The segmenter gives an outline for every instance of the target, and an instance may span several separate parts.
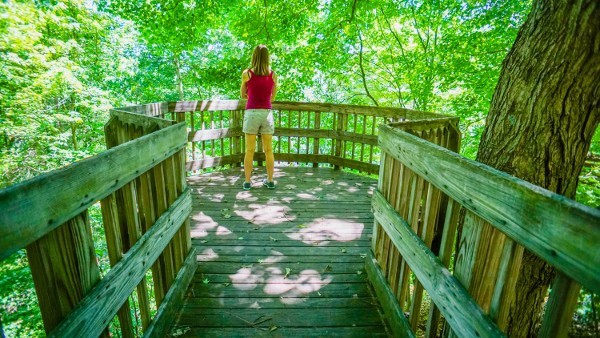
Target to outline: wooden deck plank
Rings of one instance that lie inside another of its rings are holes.
[[[312,336],[377,337],[390,335],[384,323],[382,312],[366,277],[364,260],[370,248],[373,225],[371,198],[377,182],[372,178],[350,174],[328,168],[276,168],[275,180],[278,186],[273,190],[261,188],[259,183],[265,176],[262,168],[255,172],[253,190],[242,191],[243,172],[240,167],[188,178],[188,183],[193,195],[193,210],[190,220],[192,245],[196,248],[198,267],[192,283],[187,291],[185,303],[172,327],[172,332],[186,332],[182,337],[209,337]],[[252,324],[267,318],[263,323]]]
[[[260,319],[273,318],[265,322],[266,323],[284,327],[314,327],[316,323],[320,326],[331,327],[345,327],[354,325],[359,326],[377,326],[381,325],[381,319],[379,313],[366,308],[334,309],[313,309],[237,309],[221,310],[199,309],[182,314],[180,323],[194,327],[248,327],[249,323],[260,321]]]
[[[295,328],[283,328],[277,327],[272,332],[270,326],[264,325],[263,327],[255,328],[199,328],[195,327],[189,328],[184,337],[202,337],[211,338],[234,337],[244,338],[265,337],[355,337],[359,338],[366,337],[386,337],[388,336],[383,327],[372,326],[368,327],[343,327]]]

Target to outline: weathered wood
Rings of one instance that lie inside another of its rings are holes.
[[[186,302],[181,311],[180,321],[174,327],[214,326],[213,320],[225,326],[218,329],[224,332],[230,332],[228,327],[238,325],[235,315],[228,318],[227,313],[235,313],[243,318],[248,310],[258,309],[259,313],[250,319],[251,323],[264,312],[278,316],[264,324],[270,334],[276,335],[294,323],[278,318],[287,318],[291,321],[302,314],[292,312],[299,309],[309,313],[329,313],[338,309],[345,311],[346,321],[339,317],[339,331],[348,333],[353,324],[358,328],[369,324],[373,332],[384,332],[377,301],[372,296],[364,269],[364,256],[368,252],[370,243],[369,233],[373,218],[365,204],[369,201],[369,192],[376,183],[376,179],[356,176],[342,171],[320,168],[298,167],[276,167],[277,189],[255,189],[243,193],[234,182],[243,172],[234,168],[187,178],[195,194],[195,212],[191,219],[192,242],[197,251],[198,268],[194,278],[194,286],[188,290]],[[304,326],[296,327],[295,336],[310,336],[312,332],[329,332],[319,315],[303,316],[307,318]],[[377,320],[372,323],[360,321],[365,312]],[[193,332],[203,335],[211,329],[206,327]],[[231,214],[224,218],[223,208],[228,208]],[[268,330],[272,323],[279,328],[272,332]],[[265,217],[265,224],[260,224],[260,217]],[[314,244],[319,238],[325,239],[322,243]],[[258,335],[263,330],[253,329]],[[312,326],[305,324],[314,319]],[[291,270],[286,278],[286,268]],[[249,327],[244,323],[240,328]]]
[[[454,246],[454,242],[456,237],[456,233],[460,212],[461,205],[452,199],[447,206],[446,217],[444,221],[442,238],[441,240],[439,256],[441,262],[446,268],[450,268],[450,263]],[[438,325],[440,318],[440,314],[439,310],[435,304],[431,304],[426,327],[426,337],[432,338],[437,337]]]
[[[154,318],[150,326],[144,331],[144,337],[164,337],[169,330],[169,326],[176,312],[180,307],[183,300],[184,296],[197,268],[196,259],[196,253],[194,248],[191,249],[180,270],[174,282],[165,297],[164,302],[160,305]]]
[[[490,307],[490,317],[494,319],[500,329],[504,331],[509,321],[510,309],[510,304],[515,298],[517,279],[522,260],[524,249],[522,246],[518,245],[511,239],[507,239],[504,243],[499,271],[496,286]]]
[[[126,124],[130,124],[139,126],[143,128],[145,134],[152,132],[156,130],[166,128],[175,124],[175,122],[156,117],[141,115],[135,113],[117,110],[112,109],[114,110],[110,110],[110,116],[116,118],[122,123]]]
[[[415,233],[411,230],[409,226],[387,202],[380,192],[376,192],[373,197],[373,205],[375,212],[375,216],[400,251],[415,275],[421,282],[452,328],[458,335],[467,337],[476,336],[499,337],[504,335],[490,319],[486,316],[478,305],[472,300],[467,292],[442,264],[438,258],[434,255],[430,251]]]
[[[382,303],[382,307],[392,331],[395,337],[415,337],[414,333],[411,328],[393,292],[389,286],[383,273],[377,264],[377,261],[370,250],[364,263],[369,280],[375,291],[378,300]]]
[[[429,118],[438,118],[444,115],[401,108],[364,106],[326,103],[292,102],[280,101],[275,101],[272,105],[274,110],[305,111],[339,113],[367,115],[392,118],[396,119],[403,118],[411,120]],[[211,101],[185,101],[162,103],[168,105],[169,111],[174,112],[207,111],[236,110],[243,110],[246,104],[246,100],[213,100]]]
[[[330,156],[329,159],[329,163],[340,167],[344,167],[354,169],[372,174],[375,174],[379,172],[379,165],[368,163],[366,163],[354,160],[343,158],[334,157]],[[314,156],[313,154],[309,156]]]
[[[561,273],[558,273],[553,282],[548,302],[547,302],[542,324],[538,333],[538,337],[567,337],[569,332],[569,328],[573,317],[573,313],[577,306],[578,299],[580,288],[578,284]]]
[[[308,255],[321,257],[322,256],[335,256],[341,254],[341,249],[344,248],[347,255],[361,256],[367,253],[368,249],[362,246],[339,247],[312,247],[309,252],[306,247],[298,247],[297,245],[283,246],[273,246],[269,245],[257,246],[246,246],[240,247],[236,245],[223,245],[205,244],[198,240],[192,240],[197,249],[200,252],[208,248],[213,252],[221,256],[252,256],[265,255],[269,256],[282,254],[289,257],[298,258],[297,262],[302,258],[297,256],[304,256]]]
[[[118,223],[119,217],[117,209],[115,193],[113,193],[100,201],[104,228],[108,254],[111,267],[115,266],[122,258],[123,254],[123,248],[120,228]],[[131,338],[135,336],[134,331],[129,303],[128,301],[125,301],[117,314],[120,323],[121,333],[124,338]]]
[[[320,112],[315,112],[314,114],[315,118],[314,125],[314,129],[319,130],[321,129],[320,124],[321,126],[321,121]],[[319,147],[320,139],[316,136],[313,141],[313,153],[314,155],[318,155],[320,151]],[[318,167],[318,163],[317,162],[313,162],[313,167]]]
[[[489,222],[495,227],[551,264],[592,290],[600,292],[600,263],[588,257],[600,257],[600,248],[595,244],[600,242],[600,211],[587,207],[489,167],[464,158],[452,152],[429,143],[409,134],[384,126],[380,126],[380,147],[397,158],[434,184],[452,198],[460,201],[463,205]]]
[[[167,102],[161,102],[157,103],[153,103],[141,105],[125,107],[117,108],[112,110],[121,111],[148,116],[164,118],[164,114],[168,112],[169,107]]]
[[[193,309],[218,309],[222,310],[237,309],[249,309],[253,304],[259,306],[263,309],[274,309],[297,308],[303,309],[328,308],[369,308],[374,309],[373,297],[352,297],[344,298],[322,297],[295,297],[291,296],[282,298],[276,297],[248,297],[234,298],[194,297],[188,298],[183,311],[190,311]],[[215,275],[204,275],[209,279],[211,283],[231,283],[230,279],[215,280]],[[362,277],[360,283],[365,283],[365,278]]]
[[[65,317],[70,313],[98,282],[100,279],[87,210],[76,216],[27,247],[27,254],[46,333],[54,330]],[[106,325],[98,329],[96,336],[101,335]]]
[[[188,142],[195,142],[215,140],[220,140],[224,138],[239,137],[244,135],[241,128],[225,128],[221,129],[201,130],[193,130],[188,133]]]
[[[404,130],[413,134],[417,131],[432,130],[440,127],[445,128],[451,125],[457,125],[459,121],[459,117],[445,117],[442,115],[438,115],[438,117],[426,118],[425,119],[411,120],[399,122],[389,123],[388,125],[394,128]],[[441,145],[439,142],[433,142],[436,144]]]
[[[48,335],[52,337],[65,337],[96,336],[100,334],[135,288],[144,277],[146,272],[178,230],[178,225],[183,223],[191,211],[191,198],[188,189],[183,195],[161,216],[151,228],[131,249],[129,253],[114,267],[106,275],[80,303],[78,307]]]
[[[221,327],[225,326],[234,327],[247,327],[258,318],[265,317],[271,318],[270,322],[286,327],[302,327],[313,328],[317,321],[321,327],[340,327],[365,326],[380,326],[381,319],[378,313],[370,309],[326,309],[286,309],[282,310],[272,309],[233,309],[228,311],[216,310],[203,310],[196,313],[185,313],[181,315],[179,325],[186,325],[192,327]],[[271,323],[267,323],[264,327],[268,328]]]
[[[0,191],[0,230],[0,259],[4,259],[17,250],[35,241],[84,210],[97,201],[105,197],[153,166],[161,160],[170,156],[185,145],[185,124],[178,124],[108,150],[96,156],[72,164],[62,169],[41,175],[32,179]],[[98,172],[102,172],[102,179],[98,179]]]
[[[227,165],[238,163],[243,160],[244,154],[240,154],[236,155],[233,155],[203,159],[194,161],[190,161],[186,163],[186,170],[191,171]],[[331,163],[331,158],[329,155],[297,154],[275,153],[274,155],[275,161],[287,162],[324,163]],[[363,166],[372,170],[372,168],[378,167],[377,165],[361,163],[357,161],[349,162],[354,166]],[[262,152],[255,152],[254,157],[254,161],[265,161],[265,154]]]
[[[271,337],[275,336],[282,337],[390,337],[384,328],[375,326],[339,327],[294,328],[294,327],[277,327],[274,332],[270,331],[271,320],[262,324],[261,327],[255,328],[250,326],[234,328],[199,328],[193,327],[185,334],[191,337],[217,338],[228,337],[248,338],[263,337]],[[187,325],[180,329],[187,330]],[[180,328],[175,327],[173,333]]]

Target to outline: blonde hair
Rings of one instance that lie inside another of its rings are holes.
[[[252,58],[251,67],[256,75],[263,76],[269,75],[270,71],[270,65],[269,52],[266,46],[261,44],[261,45],[256,46],[253,52]]]

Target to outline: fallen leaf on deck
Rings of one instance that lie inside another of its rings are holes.
[[[367,254],[360,254],[361,259],[362,258],[366,258],[367,256]]]
[[[285,274],[284,278],[287,278],[291,272],[291,269],[289,268],[285,268],[286,273]]]
[[[276,239],[271,236],[269,237],[271,241],[277,241],[277,239]]]
[[[346,253],[347,252],[346,248],[342,248],[341,251],[341,253]]]
[[[332,266],[328,264],[325,268],[324,270],[325,272],[329,272],[332,271]]]
[[[278,327],[274,325],[272,325],[269,329],[270,331],[274,331],[278,329]]]
[[[171,336],[174,337],[179,337],[185,334],[191,330],[191,328],[189,327],[185,327],[183,328],[179,328],[175,329],[171,332]]]
[[[205,285],[210,283],[210,280],[208,278],[204,278],[202,282],[204,285],[205,283]]]

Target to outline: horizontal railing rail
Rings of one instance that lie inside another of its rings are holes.
[[[379,141],[383,154],[378,190],[374,195],[373,202],[376,224],[373,240],[374,260],[382,270],[394,299],[388,309],[389,313],[410,313],[404,325],[417,332],[419,323],[426,323],[425,335],[429,337],[437,336],[441,326],[440,315],[457,336],[501,336],[508,315],[510,292],[514,292],[519,263],[515,242],[538,256],[561,272],[556,278],[564,285],[563,279],[571,279],[596,292],[600,292],[600,219],[600,212],[482,164],[467,159],[446,148],[456,150],[458,146],[442,136],[416,130],[427,126],[427,120],[423,125],[416,123],[417,127],[407,125],[380,126]],[[564,334],[548,329],[559,318],[570,318],[573,308],[558,308],[564,305],[557,299],[565,296],[554,290],[546,308],[547,313],[551,312],[554,319],[545,320],[540,332]],[[505,240],[497,239],[492,243],[480,243],[476,241],[478,232],[486,231],[486,223],[509,237]],[[424,290],[432,301],[427,316],[422,316],[423,295]],[[411,273],[416,277],[411,289],[409,286]],[[398,129],[409,127],[409,133]],[[484,280],[476,279],[472,276],[483,276]]]
[[[141,332],[147,335],[163,335],[169,327],[164,319],[172,316],[174,306],[181,297],[194,272],[195,256],[189,236],[188,216],[191,212],[191,196],[185,180],[185,147],[187,143],[185,124],[123,111],[113,111],[105,128],[108,150],[97,155],[0,191],[0,259],[4,259],[16,251],[26,247],[32,275],[46,332],[50,336],[70,337],[83,336],[109,336],[108,329],[116,315],[119,321],[118,329],[122,337],[135,337]],[[89,209],[97,206],[99,201],[105,241],[111,267],[105,276],[101,278],[90,223]],[[154,282],[151,293],[145,277],[150,269]],[[137,309],[132,316],[129,298],[135,299]],[[141,327],[136,327],[133,315],[141,317]],[[152,307],[158,308],[154,317]]]

